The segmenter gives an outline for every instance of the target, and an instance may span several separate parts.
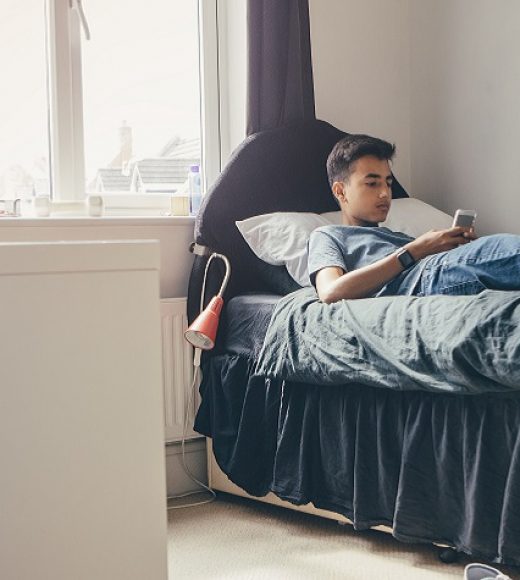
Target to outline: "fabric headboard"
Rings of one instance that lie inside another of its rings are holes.
[[[282,267],[268,265],[255,256],[236,227],[235,222],[255,215],[279,211],[302,211],[320,213],[339,210],[328,185],[326,160],[333,147],[346,133],[323,121],[316,120],[291,125],[251,135],[236,149],[226,167],[205,197],[195,223],[195,241],[227,256],[231,262],[232,272],[225,299],[248,292],[272,292],[284,294],[298,287]],[[188,297],[188,316],[191,322],[198,312],[203,271],[207,259],[196,256],[190,278]],[[222,267],[216,259],[211,264],[207,296],[213,295],[222,278]],[[395,178],[392,188],[393,198],[409,196]]]

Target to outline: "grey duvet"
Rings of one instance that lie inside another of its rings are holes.
[[[314,289],[304,288],[281,299],[273,314],[255,372],[271,378],[323,385],[356,383],[397,390],[421,390],[467,394],[520,390],[520,292],[486,291],[475,296],[387,297],[342,301],[327,306],[318,300]]]

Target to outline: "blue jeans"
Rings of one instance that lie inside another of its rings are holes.
[[[470,295],[477,294],[486,289],[501,290],[520,290],[520,236],[509,234],[498,234],[480,238],[451,250],[427,257],[424,264],[419,263],[416,267],[423,267],[420,279],[413,293],[419,296],[438,294],[457,295]]]

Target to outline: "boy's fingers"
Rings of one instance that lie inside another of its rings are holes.
[[[447,230],[449,234],[455,237],[461,235],[466,229],[462,227],[458,226],[457,226]]]

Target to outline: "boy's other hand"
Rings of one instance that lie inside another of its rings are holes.
[[[462,227],[454,227],[444,230],[432,230],[420,236],[405,246],[415,259],[419,260],[429,255],[451,250],[476,238],[473,228],[470,229]]]

